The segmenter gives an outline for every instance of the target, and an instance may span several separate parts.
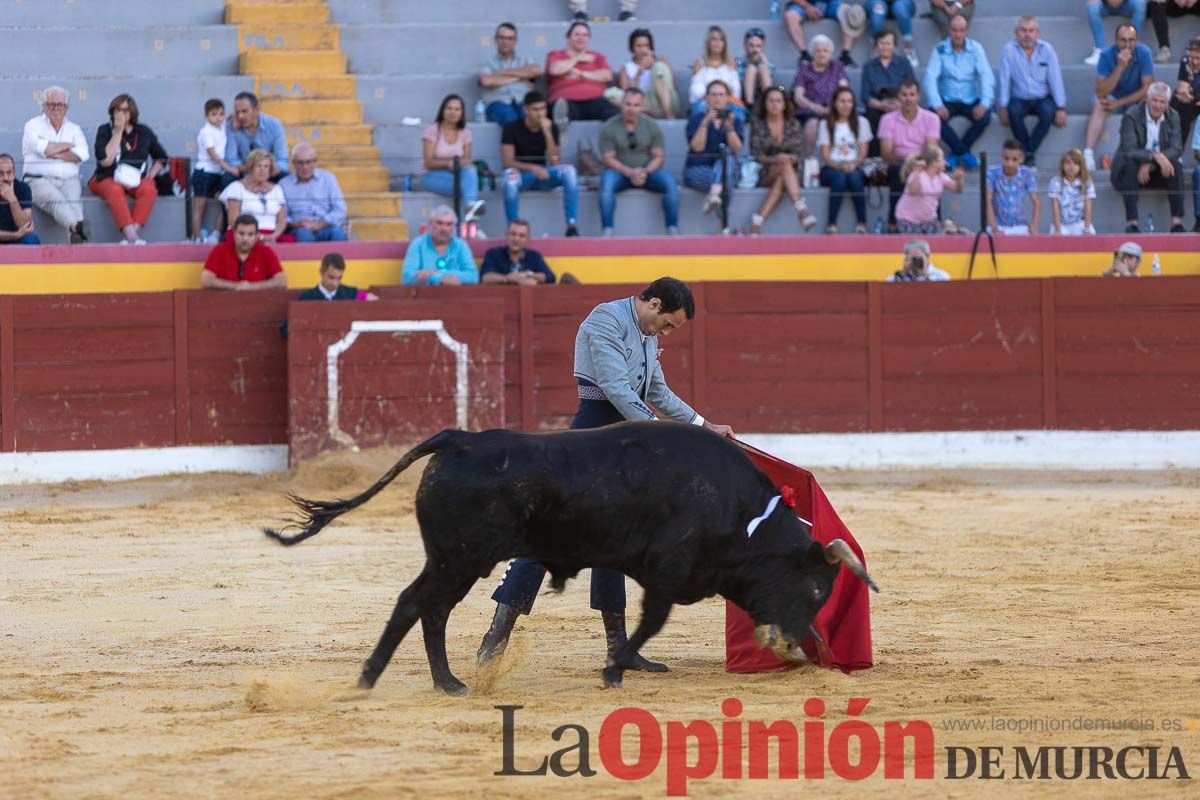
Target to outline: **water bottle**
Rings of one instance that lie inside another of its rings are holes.
[[[475,104],[474,113],[474,121],[481,123],[486,121],[486,103],[481,99]]]
[[[1155,253],[1153,258],[1152,265],[1152,274],[1157,276],[1161,274],[1161,265],[1159,255],[1158,253]]]
[[[780,11],[780,5],[779,0],[771,0],[770,7],[770,16],[771,20],[776,21],[780,20],[781,16]]]
[[[412,177],[409,175],[404,175],[401,180],[401,190],[404,192],[412,192]]]
[[[1147,232],[1152,234],[1155,230],[1154,223],[1154,219],[1152,214],[1147,214]]]

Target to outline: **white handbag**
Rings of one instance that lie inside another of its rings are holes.
[[[113,178],[117,183],[128,189],[136,189],[140,184],[142,180],[142,169],[125,163],[118,163],[115,168]]]

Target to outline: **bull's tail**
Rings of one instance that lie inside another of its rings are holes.
[[[418,445],[407,453],[374,484],[362,493],[352,498],[326,501],[312,500],[289,494],[288,498],[301,512],[300,516],[290,521],[279,530],[264,527],[263,534],[285,546],[294,545],[317,534],[328,524],[341,515],[360,506],[370,500],[414,462],[425,456],[440,450],[457,431],[447,429]],[[299,530],[297,534],[287,535],[282,531]]]

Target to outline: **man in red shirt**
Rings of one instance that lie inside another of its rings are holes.
[[[244,214],[235,219],[233,242],[223,241],[211,250],[201,274],[201,287],[208,289],[231,290],[254,290],[287,289],[287,279],[276,254],[269,246],[259,241],[257,220],[253,216]]]
[[[590,28],[586,22],[574,21],[567,31],[567,48],[548,52],[546,67],[549,101],[553,110],[554,122],[562,134],[571,120],[604,120],[616,114],[619,108],[604,98],[605,89],[613,78],[613,72],[602,53],[589,50]]]

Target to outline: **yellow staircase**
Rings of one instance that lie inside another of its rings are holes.
[[[320,166],[336,174],[348,204],[352,239],[375,241],[408,239],[407,222],[401,216],[402,194],[389,192],[389,173],[381,163],[379,149],[373,145],[372,127],[364,123],[361,103],[357,100],[355,76],[347,73],[347,60],[340,48],[340,30],[330,19],[326,0],[226,0],[225,23],[238,26],[241,74],[253,76],[262,109],[287,125],[289,146],[305,141],[317,148]]]

